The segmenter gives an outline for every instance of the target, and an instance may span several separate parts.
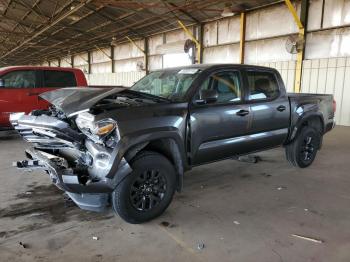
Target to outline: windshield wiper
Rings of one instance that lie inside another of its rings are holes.
[[[158,96],[151,94],[137,91],[133,90],[129,90],[131,89],[127,90],[128,92],[141,96],[145,98],[151,99],[157,102],[165,101],[166,102],[172,102],[172,100],[164,97]]]

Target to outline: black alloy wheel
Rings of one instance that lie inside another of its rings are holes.
[[[165,195],[167,188],[167,183],[166,179],[162,173],[158,170],[150,169],[152,170],[147,170],[141,173],[136,178],[132,185],[130,192],[130,199],[132,204],[134,208],[140,211],[148,211],[158,206],[163,199]]]
[[[117,214],[126,221],[134,224],[146,222],[160,215],[164,212],[171,202],[176,188],[176,173],[175,168],[171,161],[163,155],[152,151],[142,151],[130,161],[132,172],[124,178],[112,193],[111,200],[113,208]]]

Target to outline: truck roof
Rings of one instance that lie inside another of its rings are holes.
[[[59,67],[41,66],[27,66],[23,65],[25,66],[14,66],[4,67],[0,68],[0,72],[4,71],[21,70],[39,70],[37,69],[45,70],[49,70],[66,71],[81,71],[81,70],[77,68],[63,67]]]
[[[186,66],[182,66],[178,67],[168,68],[156,70],[155,71],[173,70],[176,69],[185,69],[196,68],[204,70],[207,69],[224,68],[228,67],[245,68],[270,69],[270,70],[274,68],[255,65],[241,64],[237,64],[231,63],[233,64],[225,63],[215,63],[213,64],[195,64]]]

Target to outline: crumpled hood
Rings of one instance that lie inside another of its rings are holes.
[[[99,101],[104,98],[123,91],[127,88],[122,87],[104,88],[79,87],[77,88],[66,88],[58,89],[53,91],[45,92],[39,96],[52,104],[57,108],[65,113],[68,118],[82,111],[87,110],[93,106]]]

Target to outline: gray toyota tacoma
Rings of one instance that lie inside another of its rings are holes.
[[[314,161],[317,151],[321,148],[323,135],[334,127],[335,104],[332,95],[304,94],[287,94],[280,74],[274,69],[254,66],[242,65],[218,64],[220,65],[199,65],[155,71],[146,76],[130,88],[68,88],[45,93],[40,96],[52,105],[48,110],[37,110],[28,115],[20,113],[10,115],[12,124],[25,140],[33,144],[26,152],[28,159],[14,164],[19,168],[28,169],[38,168],[45,170],[55,185],[67,193],[78,206],[85,210],[101,211],[110,206],[126,221],[132,223],[141,223],[152,219],[162,214],[171,202],[174,192],[182,190],[184,173],[195,166],[230,158],[235,158],[255,152],[281,146],[285,148],[287,160],[293,165],[302,168],[308,167]]]

